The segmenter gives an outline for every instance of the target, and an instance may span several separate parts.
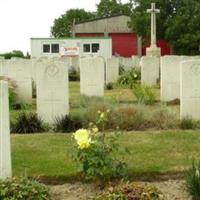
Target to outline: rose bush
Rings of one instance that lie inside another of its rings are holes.
[[[74,158],[79,163],[81,164],[81,171],[86,179],[89,180],[100,179],[98,180],[104,181],[109,179],[113,177],[122,176],[126,174],[126,170],[127,166],[123,159],[116,157],[117,153],[120,149],[119,143],[117,142],[119,134],[117,130],[113,133],[110,133],[106,135],[104,129],[105,124],[108,120],[109,110],[105,112],[98,111],[98,116],[96,124],[90,122],[88,129],[80,129],[76,131],[73,135],[74,140],[76,141],[75,148],[76,148]]]

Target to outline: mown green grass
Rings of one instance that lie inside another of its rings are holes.
[[[163,132],[125,132],[119,139],[119,144],[130,149],[130,154],[119,155],[120,157],[124,156],[128,166],[130,176],[135,176],[143,174],[154,174],[174,172],[181,172],[190,167],[193,158],[198,159],[200,158],[200,132],[194,131],[167,131]],[[43,176],[51,178],[60,177],[67,177],[69,178],[77,173],[77,164],[71,159],[71,154],[74,150],[71,134],[35,134],[33,135],[12,135],[12,152],[13,174],[17,176],[21,176],[25,174],[29,176]]]
[[[134,96],[132,89],[120,88],[115,88],[111,90],[105,90],[105,98],[111,98],[117,100],[115,101],[123,102],[132,103],[136,101],[136,99]],[[79,99],[80,99],[80,82],[69,82],[69,89],[70,101],[71,105],[77,104]],[[159,101],[160,99],[160,91],[159,89],[155,87],[153,90],[156,96],[156,100]]]

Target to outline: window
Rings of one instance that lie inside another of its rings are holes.
[[[51,44],[51,52],[54,53],[59,53],[59,44]]]
[[[97,53],[99,50],[99,45],[100,47],[99,43],[93,43],[92,46],[92,53]]]
[[[86,53],[97,53],[98,52],[100,48],[100,44],[98,43],[92,43],[90,44],[83,44],[83,52]]]
[[[90,49],[90,44],[84,44],[83,47],[83,52],[88,53],[90,53],[91,49],[90,51],[91,47]]]
[[[50,53],[50,45],[48,44],[44,44],[43,47],[43,53]]]

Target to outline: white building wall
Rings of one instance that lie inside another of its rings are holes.
[[[59,44],[60,47],[64,46],[66,48],[79,47],[79,57],[97,56],[101,56],[107,59],[112,57],[112,42],[111,38],[69,38],[63,39],[45,38],[31,38],[31,58],[38,58],[45,57],[49,58],[56,57],[61,57],[61,53],[43,53],[43,44]],[[98,52],[99,53],[87,53],[83,52],[83,44],[85,43],[89,44],[94,43],[98,43],[100,44],[100,48]]]

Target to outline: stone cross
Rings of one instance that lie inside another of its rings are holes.
[[[151,3],[151,9],[147,9],[147,13],[151,13],[151,47],[155,47],[157,46],[156,43],[156,14],[161,12],[160,11],[159,9],[156,9],[155,3]]]
[[[9,178],[12,176],[11,161],[11,153],[10,134],[9,115],[9,110],[8,91],[8,82],[6,81],[0,81],[0,179],[4,179]]]

